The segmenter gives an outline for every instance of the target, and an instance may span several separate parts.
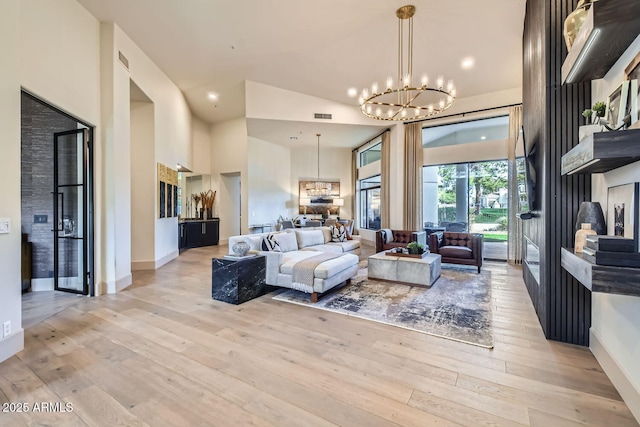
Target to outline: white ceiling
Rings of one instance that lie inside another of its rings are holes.
[[[522,35],[526,0],[401,0],[188,0],[77,0],[100,21],[115,22],[169,77],[183,92],[194,114],[207,122],[215,123],[244,115],[244,81],[249,80],[355,106],[358,101],[347,96],[349,86],[361,89],[375,81],[383,84],[387,76],[395,76],[397,65],[397,20],[394,10],[406,4],[414,4],[417,10],[414,20],[414,75],[426,72],[432,78],[442,75],[455,81],[459,99],[522,86]],[[475,59],[475,67],[469,71],[461,68],[462,59],[470,56]],[[207,99],[207,92],[216,92],[220,98],[214,103]],[[261,123],[266,133],[278,132]],[[276,137],[296,131],[292,126]]]

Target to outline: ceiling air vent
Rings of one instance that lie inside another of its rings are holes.
[[[122,52],[118,51],[120,63],[121,62],[124,65],[127,70],[129,70],[129,63],[128,59],[124,56]]]
[[[322,119],[331,120],[332,118],[332,114],[314,113],[314,118],[317,119]]]

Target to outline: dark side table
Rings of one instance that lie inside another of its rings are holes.
[[[264,256],[256,256],[239,260],[220,258],[212,258],[212,297],[213,299],[237,305],[258,297],[267,293],[266,279],[266,261]]]

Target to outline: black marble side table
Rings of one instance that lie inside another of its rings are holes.
[[[240,304],[265,294],[267,291],[266,280],[266,262],[264,256],[256,256],[245,259],[236,260],[221,258],[212,258],[212,299],[234,304]]]

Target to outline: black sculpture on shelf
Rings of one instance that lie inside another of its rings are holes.
[[[595,230],[598,235],[606,235],[606,226],[602,208],[599,202],[582,202],[577,215],[574,233],[581,229],[581,224],[586,223],[591,223],[591,229]]]

